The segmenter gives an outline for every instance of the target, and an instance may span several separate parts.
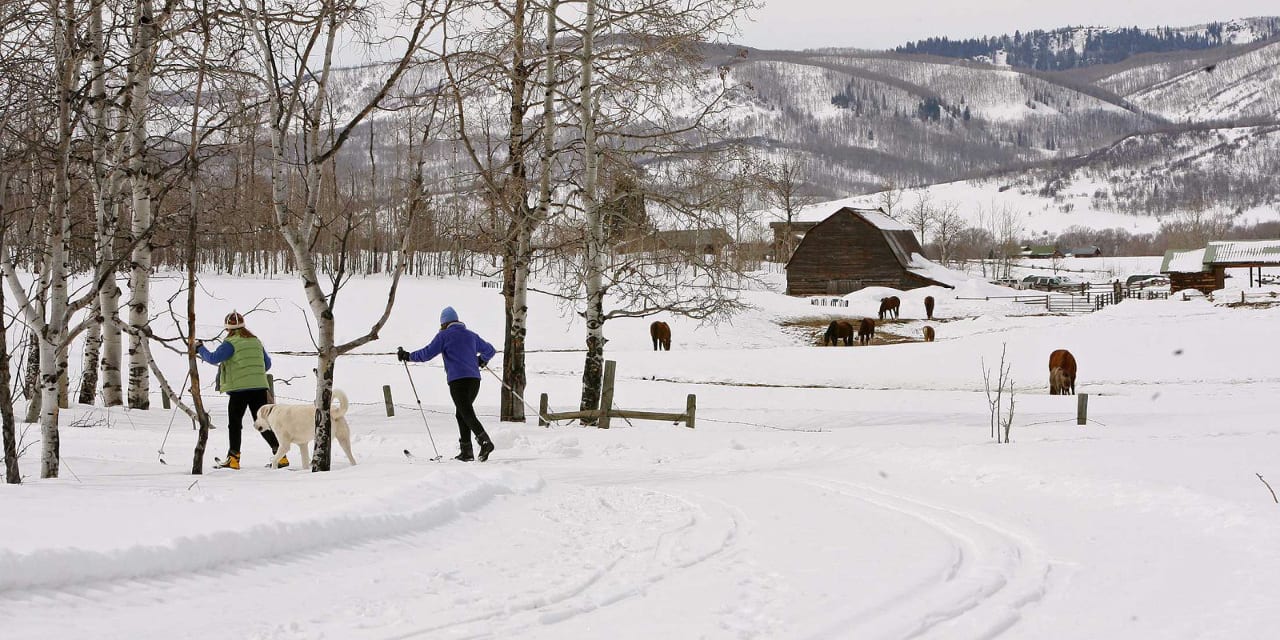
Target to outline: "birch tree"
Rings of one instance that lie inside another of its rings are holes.
[[[611,266],[599,181],[602,159],[609,154],[620,167],[636,164],[636,160],[669,160],[719,139],[709,117],[721,109],[727,91],[724,71],[706,73],[698,47],[708,40],[733,29],[737,18],[754,5],[750,0],[718,0],[696,3],[636,0],[584,0],[580,21],[569,29],[581,44],[572,59],[578,67],[579,81],[576,94],[570,98],[576,112],[578,132],[577,147],[581,179],[576,185],[582,221],[581,255],[576,283],[580,285],[582,313],[586,323],[586,350],[580,406],[584,412],[599,408],[604,360],[604,322],[615,317],[640,317],[663,311],[705,316],[730,312],[737,303],[726,282],[716,278],[717,269],[708,269],[694,296],[689,289],[654,277],[654,273],[625,262]],[[664,190],[656,203],[670,212],[697,212],[698,204],[681,201],[678,190]],[[627,300],[618,309],[605,313],[605,298],[612,290]],[[685,103],[679,113],[671,107],[677,96]]]
[[[505,330],[500,416],[502,420],[524,422],[523,396],[527,380],[525,368],[525,340],[527,335],[528,287],[533,235],[550,214],[552,165],[556,154],[556,90],[560,82],[556,57],[559,0],[549,0],[545,5],[529,0],[508,2],[479,2],[462,11],[462,35],[450,38],[452,45],[444,60],[461,141],[487,200],[497,203],[506,219],[497,244],[503,259],[503,283]],[[490,95],[503,95],[506,109],[504,122],[489,122],[482,106]],[[539,18],[545,30],[541,48],[535,43]],[[505,147],[504,154],[485,153],[496,145]],[[502,132],[503,140],[489,140],[495,129]],[[536,164],[538,173],[536,180],[530,174]]]
[[[148,151],[148,106],[151,97],[153,73],[162,32],[172,13],[176,0],[166,0],[158,12],[152,0],[136,0],[128,62],[125,111],[128,133],[128,171],[132,208],[131,231],[136,240],[148,235],[153,223],[153,200],[154,178]],[[142,330],[149,321],[151,255],[153,243],[148,239],[136,243],[132,253],[129,283],[128,324],[135,329],[130,334],[128,403],[131,408],[147,410],[150,406],[150,381],[146,356],[140,345]]]
[[[446,0],[418,0],[399,7],[404,24],[403,48],[399,50],[367,99],[351,94],[339,115],[329,110],[335,48],[341,39],[355,33],[359,22],[369,18],[370,7],[327,0],[301,4],[268,4],[267,0],[259,0],[246,8],[246,29],[256,48],[256,70],[270,113],[266,126],[270,140],[270,173],[272,206],[281,235],[289,248],[315,324],[314,341],[317,349],[316,434],[312,471],[330,470],[332,389],[337,357],[377,338],[393,307],[408,248],[409,220],[402,221],[403,236],[382,315],[364,336],[339,344],[336,339],[336,306],[344,273],[331,274],[328,289],[322,284],[315,247],[331,216],[320,209],[323,173],[356,130],[388,98],[406,68],[423,52],[421,44],[439,28],[451,4]]]

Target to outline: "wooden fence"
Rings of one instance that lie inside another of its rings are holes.
[[[539,414],[539,426],[548,426],[552,422],[567,420],[582,420],[587,423],[594,422],[599,428],[609,429],[613,418],[628,420],[650,420],[683,423],[689,428],[695,428],[696,406],[696,394],[687,394],[685,411],[681,413],[623,410],[614,408],[613,404],[616,361],[605,361],[604,377],[599,409],[583,411],[549,412],[549,395],[543,392],[540,397]]]

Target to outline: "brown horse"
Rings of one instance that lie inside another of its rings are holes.
[[[932,320],[934,311],[935,301],[932,296],[926,296],[924,299],[924,305],[926,311],[927,319]]]
[[[875,321],[869,318],[862,318],[859,324],[857,335],[859,344],[864,346],[868,345],[874,336],[875,330]]]
[[[935,339],[935,329],[931,326],[926,326],[923,328],[924,340],[927,342],[933,342]]]
[[[900,305],[900,299],[894,295],[889,297],[882,298],[879,311],[879,319],[883,320],[890,315],[894,318],[898,318]]]
[[[851,346],[853,342],[853,334],[854,330],[852,324],[846,321],[834,321],[830,323],[824,336],[824,346],[838,346],[841,341],[847,346]]]
[[[1050,395],[1074,395],[1077,370],[1077,364],[1075,359],[1069,351],[1062,349],[1052,351],[1049,360],[1050,382]]]
[[[671,345],[671,330],[667,323],[660,321],[656,321],[650,324],[650,333],[653,344],[654,351],[663,350],[670,351]]]

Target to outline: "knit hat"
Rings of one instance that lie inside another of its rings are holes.
[[[224,325],[225,329],[229,330],[243,328],[245,327],[245,320],[243,316],[234,310],[224,318]]]
[[[440,324],[444,325],[449,323],[458,321],[458,316],[455,310],[451,307],[445,307],[442,311],[440,317]]]

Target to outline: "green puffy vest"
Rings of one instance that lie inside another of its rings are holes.
[[[227,341],[234,347],[234,355],[219,366],[218,391],[227,392],[268,388],[265,362],[264,347],[259,339],[240,337],[228,337]]]

